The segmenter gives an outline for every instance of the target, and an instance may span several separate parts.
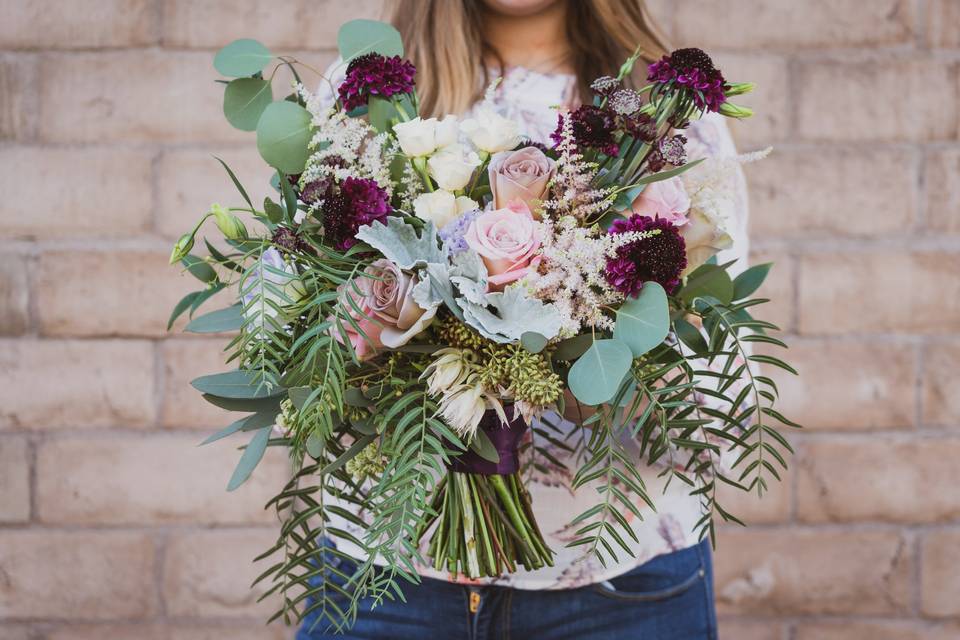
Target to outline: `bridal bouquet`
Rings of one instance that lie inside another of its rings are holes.
[[[422,563],[473,579],[552,564],[553,554],[539,530],[521,471],[521,447],[536,460],[559,413],[578,424],[580,456],[574,486],[600,482],[596,506],[571,517],[579,544],[602,559],[615,557],[635,535],[625,513],[643,519],[635,498],[654,506],[638,470],[666,459],[665,474],[687,484],[703,505],[700,535],[712,535],[715,517],[737,520],[715,500],[718,482],[762,493],[790,450],[777,425],[796,426],[775,410],[776,384],[750,363],[791,368],[777,357],[752,353],[751,344],[785,346],[769,334],[778,328],[754,317],[754,297],[770,266],[754,266],[733,279],[713,255],[730,245],[713,181],[736,160],[710,162],[686,188],[680,176],[696,164],[685,158],[684,127],[709,111],[741,119],[751,112],[728,101],[753,85],[728,83],[702,50],[680,49],[649,66],[646,85],[631,88],[635,54],[616,75],[592,82],[592,101],[559,115],[551,146],[530,142],[486,100],[466,119],[420,117],[413,65],[404,59],[400,35],[387,24],[360,20],[344,24],[337,38],[346,74],[327,100],[303,87],[296,59],[274,56],[255,40],[238,40],[217,53],[214,67],[225,76],[224,113],[234,127],[256,132],[258,150],[273,170],[277,196],[256,204],[224,163],[245,204],[236,208],[215,205],[177,242],[171,257],[206,285],[178,303],[169,322],[189,311],[188,332],[231,334],[226,351],[236,370],[199,378],[192,383],[212,404],[245,414],[207,442],[240,433],[250,435],[228,489],[247,479],[269,445],[287,448],[294,466],[290,481],[269,505],[282,517],[279,541],[261,557],[274,560],[260,577],[285,603],[277,615],[288,621],[319,611],[336,625],[349,624],[361,600],[401,597],[400,580],[415,582]],[[341,576],[328,536],[350,541],[366,553],[355,575]],[[275,102],[268,66],[288,66],[297,80],[292,93]],[[193,255],[199,229],[210,218],[223,238],[203,241],[207,256]],[[237,302],[193,318],[198,307],[223,290]],[[641,461],[625,455],[624,437],[640,443]],[[719,467],[720,453],[735,456],[730,473]]]

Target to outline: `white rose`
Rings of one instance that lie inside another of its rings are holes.
[[[413,203],[415,215],[421,219],[433,221],[438,230],[457,216],[456,198],[452,192],[440,189],[435,191],[424,193],[417,197]]]
[[[519,127],[517,123],[496,113],[491,107],[482,106],[477,109],[475,117],[464,120],[461,124],[461,128],[477,148],[492,154],[501,151],[510,150],[516,147],[520,140],[519,133]]]
[[[452,144],[441,149],[431,157],[428,162],[429,173],[441,189],[452,191],[462,189],[468,184],[476,169],[481,163],[480,159],[475,152],[467,150],[462,144]]]
[[[435,133],[435,139],[437,147],[443,147],[457,143],[459,140],[459,125],[457,117],[453,115],[447,115],[437,123]]]
[[[437,147],[436,137],[437,123],[436,118],[422,119],[418,117],[409,121],[396,124],[393,129],[402,150],[409,157],[425,156],[433,152]]]
[[[687,213],[688,223],[679,228],[686,244],[687,266],[682,275],[687,276],[694,270],[720,251],[730,248],[733,244],[733,240],[728,230],[725,215],[709,207],[699,207],[693,206]]]
[[[456,212],[457,216],[470,211],[480,210],[480,206],[476,201],[466,196],[460,196],[456,198]]]

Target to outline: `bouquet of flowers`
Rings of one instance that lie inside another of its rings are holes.
[[[363,598],[401,597],[400,579],[416,582],[418,563],[474,578],[551,565],[553,554],[540,532],[521,471],[520,449],[538,453],[537,438],[553,439],[550,416],[571,416],[582,431],[581,452],[573,486],[601,480],[596,506],[572,517],[576,540],[600,558],[615,558],[634,534],[625,512],[642,519],[633,495],[654,506],[638,469],[662,459],[670,460],[663,473],[689,485],[703,506],[700,535],[713,535],[714,519],[737,520],[715,500],[718,482],[762,493],[790,450],[777,425],[795,426],[775,409],[775,381],[754,371],[751,362],[792,369],[777,357],[751,353],[750,344],[786,346],[771,335],[778,327],[753,317],[757,290],[771,265],[754,266],[733,279],[713,255],[730,244],[707,171],[683,206],[667,206],[654,217],[631,213],[631,204],[647,189],[668,200],[679,176],[696,164],[685,159],[683,128],[708,111],[742,119],[751,113],[727,100],[753,86],[728,82],[701,49],[680,49],[649,66],[646,85],[632,89],[633,55],[614,76],[594,80],[592,102],[559,114],[551,148],[527,140],[486,101],[468,119],[420,117],[413,65],[404,59],[399,33],[384,23],[360,20],[344,24],[337,39],[346,71],[332,104],[302,86],[296,59],[272,54],[256,40],[238,40],[218,52],[214,64],[225,80],[224,112],[231,125],[256,132],[258,150],[273,170],[277,197],[256,205],[224,163],[246,205],[228,208],[216,204],[177,242],[170,257],[206,285],[179,302],[169,322],[189,311],[188,332],[232,334],[227,350],[237,369],[192,381],[209,402],[244,415],[207,442],[242,432],[250,435],[228,489],[247,479],[269,445],[285,447],[294,464],[291,480],[269,504],[282,518],[279,541],[261,557],[276,559],[260,578],[282,595],[285,621],[320,610],[335,625],[349,624]],[[355,574],[334,582],[338,550],[323,543],[327,537],[349,540],[367,553]],[[291,94],[274,102],[268,65],[288,66],[297,81]],[[224,238],[205,242],[206,257],[192,254],[201,225],[211,217]],[[193,318],[198,306],[225,289],[239,300],[230,306]],[[639,442],[642,460],[630,459],[621,444],[624,436]],[[734,453],[733,473],[722,472],[717,461],[724,448]],[[353,524],[351,531],[334,524],[333,515]]]

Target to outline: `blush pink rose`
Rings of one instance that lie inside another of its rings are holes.
[[[632,205],[633,213],[667,220],[676,226],[681,226],[687,223],[688,219],[686,215],[690,207],[690,201],[681,179],[677,176],[669,179],[648,184],[641,193],[634,201]]]
[[[495,208],[506,208],[511,202],[520,201],[526,204],[528,208],[533,208],[536,202],[544,199],[550,181],[556,173],[556,162],[548,157],[537,147],[526,147],[518,150],[498,152],[491,157],[488,173]]]
[[[506,285],[519,279],[526,275],[540,263],[538,253],[542,240],[542,229],[534,219],[528,207],[523,202],[515,201],[506,208],[489,211],[477,216],[472,222],[465,235],[465,241],[469,247],[480,255],[488,271],[488,282],[492,290],[502,290]]]

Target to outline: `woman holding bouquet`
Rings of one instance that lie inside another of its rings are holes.
[[[567,547],[577,527],[568,523],[597,499],[593,486],[572,487],[573,455],[558,445],[549,452],[557,464],[525,469],[537,519],[546,542],[557,554],[552,565],[531,572],[521,569],[498,578],[470,580],[422,566],[423,584],[404,588],[406,602],[388,601],[370,611],[363,611],[346,637],[367,638],[649,638],[659,640],[717,638],[709,544],[696,535],[702,505],[687,485],[675,481],[665,487],[660,467],[650,467],[641,473],[657,508],[638,503],[644,520],[632,524],[638,539],[626,541],[634,553],[604,565],[582,547]],[[557,124],[557,106],[574,111],[591,92],[590,80],[612,73],[639,47],[641,62],[652,63],[668,52],[642,0],[399,0],[393,20],[420,75],[417,83],[421,115],[475,114],[485,88],[495,77],[503,78],[484,104],[522,125],[522,134],[534,143],[491,164],[491,191],[502,207],[514,196],[540,198],[554,169],[534,144],[549,144]],[[747,250],[745,185],[738,169],[733,171],[722,200],[727,216],[724,234],[689,215],[690,199],[679,177],[650,185],[633,204],[634,212],[675,222],[684,237],[688,262],[695,263],[722,249],[718,262],[737,260],[742,271]],[[683,131],[688,157],[730,157],[736,153],[721,117],[712,112]],[[603,125],[589,119],[599,115],[582,109],[569,116],[602,146]],[[304,640],[326,638],[322,623],[307,617],[297,638]],[[569,400],[562,428],[570,432],[587,417]],[[343,540],[333,540],[343,550],[360,553]],[[637,74],[646,74],[646,64],[637,64]],[[342,566],[343,574],[350,575],[352,567]],[[349,531],[350,522],[337,523]]]

